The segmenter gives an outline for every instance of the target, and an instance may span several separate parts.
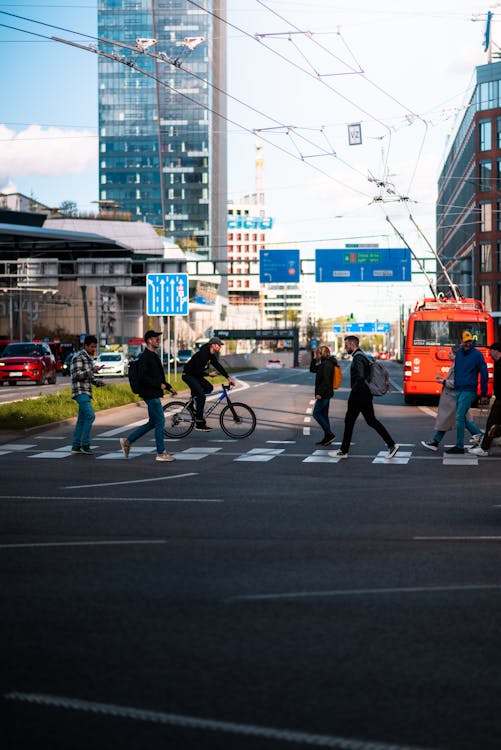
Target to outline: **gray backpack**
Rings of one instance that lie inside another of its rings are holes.
[[[388,370],[379,360],[369,360],[369,376],[366,382],[373,396],[382,396],[390,391],[390,382]]]

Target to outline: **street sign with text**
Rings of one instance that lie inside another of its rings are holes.
[[[385,249],[380,248],[374,249],[357,250],[347,248],[343,249],[315,249],[315,276],[317,282],[411,282],[411,259],[410,252],[407,248]]]
[[[290,284],[294,284],[299,282],[300,272],[300,251],[297,249],[282,249],[280,250],[260,250],[260,283],[265,284],[269,283]]]

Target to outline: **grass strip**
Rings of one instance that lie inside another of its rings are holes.
[[[71,397],[71,387],[67,387],[56,393],[44,395],[40,391],[38,395],[30,390],[30,396],[21,401],[5,404],[0,404],[0,429],[7,430],[20,430],[43,425],[78,416],[78,405]],[[113,383],[106,379],[106,386],[102,388],[93,387],[92,406],[96,412],[141,401],[140,396],[133,394],[128,383]],[[171,373],[170,383],[178,392],[185,391],[187,387],[179,373],[175,379]],[[225,378],[219,376],[210,381],[216,385],[225,382]]]

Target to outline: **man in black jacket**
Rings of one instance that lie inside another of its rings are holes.
[[[484,435],[481,441],[480,445],[471,447],[468,452],[480,456],[488,456],[490,446],[498,431],[493,429],[497,425],[501,425],[501,342],[495,342],[489,346],[491,356],[494,361],[493,395],[495,399],[492,405],[488,416]]]
[[[370,373],[370,365],[368,359],[359,347],[359,338],[351,335],[344,338],[346,352],[352,355],[352,360],[350,372],[351,386],[351,391],[348,401],[348,406],[345,418],[345,429],[340,449],[328,455],[340,458],[347,458],[355,422],[361,412],[367,424],[378,432],[388,446],[387,458],[394,458],[399,448],[382,423],[374,416],[373,397],[367,383]]]
[[[213,386],[204,376],[215,377],[218,372],[226,378],[231,385],[235,385],[235,381],[230,377],[219,361],[217,356],[225,343],[218,337],[213,337],[200,348],[184,366],[182,378],[190,388],[192,394],[195,398],[196,411],[195,420],[195,429],[206,432],[211,431],[204,419],[204,408],[207,394],[212,392]]]
[[[144,336],[146,347],[138,361],[139,394],[146,404],[148,409],[149,421],[132,431],[127,438],[120,438],[120,444],[126,459],[129,455],[131,444],[153,428],[155,432],[155,436],[157,452],[156,461],[175,461],[174,457],[165,450],[164,433],[165,419],[161,399],[167,389],[174,395],[178,393],[172,386],[166,382],[163,366],[157,352],[160,346],[161,333],[149,329]]]

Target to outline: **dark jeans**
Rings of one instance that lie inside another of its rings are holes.
[[[312,415],[324,432],[326,437],[330,436],[332,433],[328,416],[330,399],[328,398],[321,399],[316,399]]]
[[[481,444],[482,450],[489,450],[491,444],[493,439],[488,436],[489,431],[493,425],[497,425],[501,424],[501,398],[496,398],[491,408],[487,419],[485,431]]]
[[[368,426],[376,430],[385,442],[389,448],[394,445],[394,441],[386,429],[380,421],[376,419],[373,406],[372,395],[367,387],[367,390],[358,391],[350,394],[348,401],[348,406],[345,418],[345,426],[341,449],[346,454],[349,450],[355,422],[361,412]]]
[[[192,376],[194,375],[183,374],[182,378],[187,385],[190,387],[191,393],[195,398],[196,413],[195,418],[197,422],[204,422],[204,408],[207,394],[211,393],[213,389],[213,385],[202,377]]]

